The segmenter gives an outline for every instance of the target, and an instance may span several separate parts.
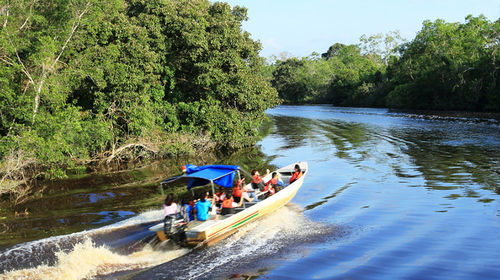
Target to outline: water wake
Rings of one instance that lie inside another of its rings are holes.
[[[95,245],[90,238],[86,238],[83,243],[77,243],[70,252],[66,253],[62,251],[56,253],[57,260],[55,266],[45,265],[40,265],[34,268],[24,269],[8,272],[0,276],[0,279],[69,279],[82,279],[92,277],[98,275],[104,275],[119,271],[137,269],[151,266],[163,263],[187,253],[188,249],[181,248],[169,251],[156,251],[147,245],[143,250],[127,255],[122,255],[112,252],[108,247]]]
[[[259,261],[277,255],[283,250],[299,247],[331,237],[336,228],[324,224],[313,222],[302,215],[303,208],[290,204],[265,217],[242,227],[238,232],[208,248],[193,251],[181,257],[137,275],[135,279],[210,279],[230,276],[236,271],[246,271],[266,265]]]
[[[147,226],[162,218],[162,210],[155,210],[145,212],[129,219],[111,225],[96,229],[42,239],[17,245],[0,253],[0,274],[0,279],[79,279],[102,273],[110,273],[117,270],[133,269],[161,263],[179,255],[183,250],[162,255],[145,246],[143,240],[152,234],[147,231]],[[130,248],[134,247],[134,250],[127,250],[128,254],[119,254],[115,251],[123,251],[119,246]],[[117,241],[123,243],[111,247],[103,245],[112,243]],[[135,232],[143,232],[139,237]]]
[[[155,250],[145,242],[144,236],[126,241],[126,247],[130,247],[137,243],[142,243],[139,248],[123,253],[115,246],[110,246],[112,238],[122,238],[126,234],[134,236],[134,232],[142,231],[147,233],[147,227],[161,216],[161,211],[149,211],[116,224],[93,230],[44,239],[19,245],[0,254],[0,263],[4,269],[4,274],[0,275],[0,279],[80,279],[97,277],[125,271],[141,269],[161,265],[143,273],[151,274],[152,278],[165,278],[188,279],[205,278],[209,275],[227,274],[226,266],[234,267],[246,263],[253,263],[252,259],[275,253],[289,245],[313,241],[315,237],[321,237],[332,231],[331,227],[309,221],[302,214],[303,209],[289,205],[268,216],[247,225],[231,236],[208,248],[197,250],[175,247],[168,250]],[[95,240],[101,240],[101,244]]]

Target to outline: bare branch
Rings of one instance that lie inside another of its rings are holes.
[[[7,64],[9,65],[13,65],[13,63],[14,62],[10,61],[10,59],[6,56],[1,57],[0,55],[0,61],[2,61]]]
[[[139,147],[154,154],[157,154],[159,151],[148,147],[146,144],[136,143],[132,143],[120,147],[119,149],[113,150],[110,156],[106,158],[106,162],[109,163],[117,156],[122,152],[127,149],[131,148],[135,148]]]
[[[54,62],[52,65],[51,69],[53,69],[55,65],[58,61],[63,53],[69,42],[73,36],[80,23],[80,21],[83,16],[88,10],[90,6],[90,2],[87,2],[83,11],[78,15],[76,20],[73,24],[71,31],[68,37],[63,45],[59,54],[54,61]]]
[[[16,56],[19,63],[21,64],[23,73],[27,76],[31,83],[34,85],[35,83],[32,77],[27,69],[19,56],[17,49],[13,45],[15,52]],[[11,43],[13,46],[12,42]]]
[[[29,20],[32,14],[33,7],[34,5],[37,1],[36,0],[34,1],[30,4],[29,13],[27,17],[24,22],[19,29],[20,30],[21,30],[25,27]]]

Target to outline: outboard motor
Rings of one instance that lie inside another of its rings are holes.
[[[181,242],[185,240],[185,232],[186,224],[182,218],[181,219],[177,219],[177,215],[175,214],[171,214],[173,215],[167,215],[164,219],[164,232],[167,237],[171,240],[177,243]]]

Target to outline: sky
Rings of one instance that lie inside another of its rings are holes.
[[[362,34],[371,35],[399,30],[402,37],[409,40],[413,39],[422,26],[423,20],[431,20],[442,19],[448,22],[464,22],[467,15],[477,16],[481,14],[485,15],[491,22],[500,18],[500,0],[355,0],[218,0],[228,3],[232,6],[238,5],[248,8],[249,21],[243,23],[243,29],[252,34],[252,38],[260,41],[263,46],[260,56],[267,57],[285,52],[298,57],[308,56],[314,52],[323,53],[334,43],[357,44]]]

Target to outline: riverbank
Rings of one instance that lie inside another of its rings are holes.
[[[0,15],[4,23],[0,38],[0,42],[9,42],[10,48],[3,50],[0,68],[2,97],[0,103],[0,195],[18,204],[41,190],[32,188],[41,180],[51,180],[109,168],[115,161],[118,166],[128,162],[141,162],[184,155],[208,153],[212,150],[237,149],[255,144],[258,140],[258,129],[265,118],[265,110],[275,106],[280,102],[276,92],[261,74],[263,61],[259,54],[261,46],[240,28],[247,17],[246,9],[224,3],[212,3],[208,0],[192,1],[164,1],[149,3],[125,0],[122,4],[86,1],[69,6],[64,3],[50,3],[51,9],[47,9],[47,2],[35,2],[29,6],[14,1],[5,7],[10,13]]]
[[[16,206],[34,198],[38,198],[51,191],[55,185],[67,178],[69,182],[74,178],[96,174],[102,174],[137,169],[156,160],[184,157],[191,157],[195,155],[201,158],[214,158],[216,144],[207,135],[175,134],[164,134],[146,139],[130,139],[116,148],[99,154],[90,159],[72,158],[68,165],[48,166],[41,161],[34,158],[28,158],[22,150],[17,151],[16,155],[10,157],[3,161],[0,167],[1,180],[0,185],[0,202],[6,205]],[[49,168],[56,169],[58,169],[59,177],[46,178],[43,176]]]
[[[499,123],[457,117],[449,118],[380,109],[350,108],[317,105],[313,106],[279,106],[266,112],[272,121],[269,134],[254,147],[239,150],[229,155],[204,159],[208,162],[236,164],[247,170],[254,168],[263,170],[297,161],[308,161],[310,172],[300,191],[284,210],[251,224],[255,230],[245,231],[223,240],[213,246],[168,263],[157,255],[170,251],[148,252],[148,227],[161,218],[161,203],[164,198],[156,185],[162,177],[178,174],[180,166],[199,157],[172,159],[129,171],[79,177],[54,187],[51,194],[23,205],[31,213],[27,216],[10,217],[0,221],[0,267],[6,271],[28,269],[36,270],[41,264],[56,269],[67,264],[79,267],[89,259],[97,260],[94,248],[101,248],[119,255],[127,264],[146,263],[151,259],[164,263],[147,273],[156,278],[204,279],[229,278],[235,275],[258,275],[272,279],[294,275],[298,279],[309,279],[319,275],[323,278],[359,278],[368,275],[372,279],[403,278],[424,278],[433,272],[436,279],[465,278],[469,279],[498,278],[499,243],[495,237],[498,231],[498,210],[500,174],[497,169],[500,152]],[[131,266],[122,266],[107,258],[99,266],[103,278],[132,278],[126,273],[108,277],[105,269],[128,270]],[[87,247],[84,238],[89,238],[94,244]],[[204,272],[201,277],[192,272]]]
[[[153,209],[160,209],[166,193],[172,193],[177,199],[187,194],[185,185],[172,185],[162,193],[158,184],[162,179],[180,174],[182,165],[189,163],[197,165],[212,164],[236,164],[247,170],[255,168],[262,170],[274,167],[269,164],[270,159],[262,155],[258,145],[226,153],[215,151],[174,156],[167,159],[138,162],[120,166],[122,170],[110,169],[106,171],[69,175],[66,179],[47,180],[39,184],[40,191],[35,193],[26,200],[16,205],[8,201],[0,202],[0,248],[32,240],[72,233],[102,227]]]

